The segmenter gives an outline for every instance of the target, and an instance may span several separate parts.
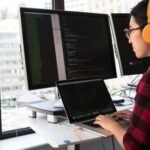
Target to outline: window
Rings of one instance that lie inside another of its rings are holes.
[[[24,77],[24,73],[22,65],[22,57],[20,51],[21,51],[20,46],[20,37],[19,28],[18,11],[19,7],[32,7],[37,8],[52,9],[52,0],[28,0],[16,1],[8,0],[4,2],[6,3],[1,3],[0,10],[0,85],[1,105],[1,109],[0,132],[2,136],[0,138],[10,137],[11,136],[15,136],[22,130],[19,130],[27,127],[15,114],[16,109],[18,109],[17,98],[24,92],[25,86]],[[25,133],[24,131],[23,134]]]
[[[92,12],[105,13],[110,13],[108,12],[115,13],[124,13],[129,12],[132,7],[133,6],[138,2],[141,0],[131,0],[133,1],[127,0],[123,0],[119,1],[115,0],[66,0],[64,1],[65,5],[65,10],[74,11]]]

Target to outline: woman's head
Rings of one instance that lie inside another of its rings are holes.
[[[147,23],[147,12],[148,0],[143,0],[137,4],[131,11],[131,14],[129,26],[131,34],[130,33],[129,42],[130,43],[132,44],[133,51],[134,51],[137,58],[141,58],[145,57],[150,56],[150,44],[146,43],[143,38],[142,35],[142,31],[144,27]]]
[[[138,25],[142,27],[146,25],[147,23],[147,12],[148,0],[142,0],[142,1],[138,3],[135,7],[133,7],[130,13],[132,17],[133,16],[134,17]]]

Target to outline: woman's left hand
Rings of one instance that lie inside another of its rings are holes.
[[[100,115],[98,116],[97,116],[94,122],[94,124],[98,124],[99,125],[105,129],[111,131],[111,128],[113,124],[119,125],[111,116],[107,115]]]

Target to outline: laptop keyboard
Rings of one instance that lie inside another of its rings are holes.
[[[96,128],[101,127],[99,125],[95,124],[92,123],[95,121],[92,120],[90,121],[85,122],[82,124],[85,124],[89,126],[95,127]]]

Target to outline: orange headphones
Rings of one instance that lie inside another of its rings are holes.
[[[142,32],[142,36],[145,42],[149,43],[150,45],[150,0],[149,0],[147,10],[147,16],[148,20],[147,18],[147,24],[144,28]]]

